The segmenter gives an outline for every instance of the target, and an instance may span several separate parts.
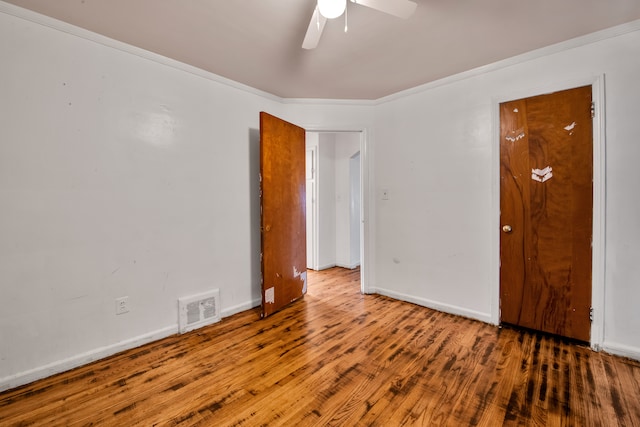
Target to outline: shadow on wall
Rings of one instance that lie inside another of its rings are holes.
[[[260,256],[261,252],[260,215],[260,134],[259,129],[249,129],[248,141],[249,147],[249,172],[250,222],[249,226],[250,232],[250,262],[251,292],[252,301],[261,300],[262,296],[261,291],[261,269]]]

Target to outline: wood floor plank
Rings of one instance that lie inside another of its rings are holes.
[[[358,270],[332,269],[320,272],[309,271],[309,294],[280,312],[261,321],[257,308],[236,314],[216,324],[186,334],[173,336],[0,394],[0,426],[35,425],[60,426],[108,425],[219,426],[469,426],[640,426],[640,362],[601,353],[557,337],[511,328],[500,328],[377,295],[361,295]]]

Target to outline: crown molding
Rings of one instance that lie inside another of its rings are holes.
[[[467,79],[546,56],[565,51],[640,30],[640,20],[630,22],[592,33],[531,51],[453,75],[373,100],[357,99],[283,98],[187,64],[110,38],[59,20],[4,2],[0,0],[0,12],[42,25],[68,34],[148,60],[195,75],[205,79],[283,104],[298,105],[326,105],[375,106]]]
[[[544,47],[489,64],[456,74],[386,96],[375,100],[373,105],[378,105],[427,91],[436,88],[488,73],[550,55],[566,51],[630,33],[640,31],[640,19],[623,24],[578,37]]]
[[[284,104],[311,105],[324,105],[347,106],[376,106],[376,100],[362,99],[332,99],[310,98],[282,98],[281,101]]]
[[[38,24],[65,33],[123,52],[166,66],[195,75],[202,78],[274,101],[282,103],[283,99],[272,94],[201,69],[167,57],[125,43],[50,17],[15,5],[0,1],[0,12]]]

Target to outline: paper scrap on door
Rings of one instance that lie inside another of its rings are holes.
[[[275,303],[275,291],[274,287],[272,287],[265,290],[265,302],[268,303]]]
[[[544,182],[548,180],[553,177],[552,171],[552,167],[548,166],[543,169],[532,169],[532,174],[531,178],[536,181],[540,182]]]

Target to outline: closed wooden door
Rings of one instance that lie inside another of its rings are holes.
[[[592,192],[592,107],[591,86],[502,103],[500,107],[501,140],[500,144],[501,240],[500,297],[501,321],[512,324],[586,341],[590,338],[591,277],[592,255],[591,249],[593,201]]]
[[[307,285],[306,262],[305,181],[305,130],[261,111],[260,116],[260,165],[261,177],[262,295],[262,317],[268,316],[301,297],[306,293]]]

